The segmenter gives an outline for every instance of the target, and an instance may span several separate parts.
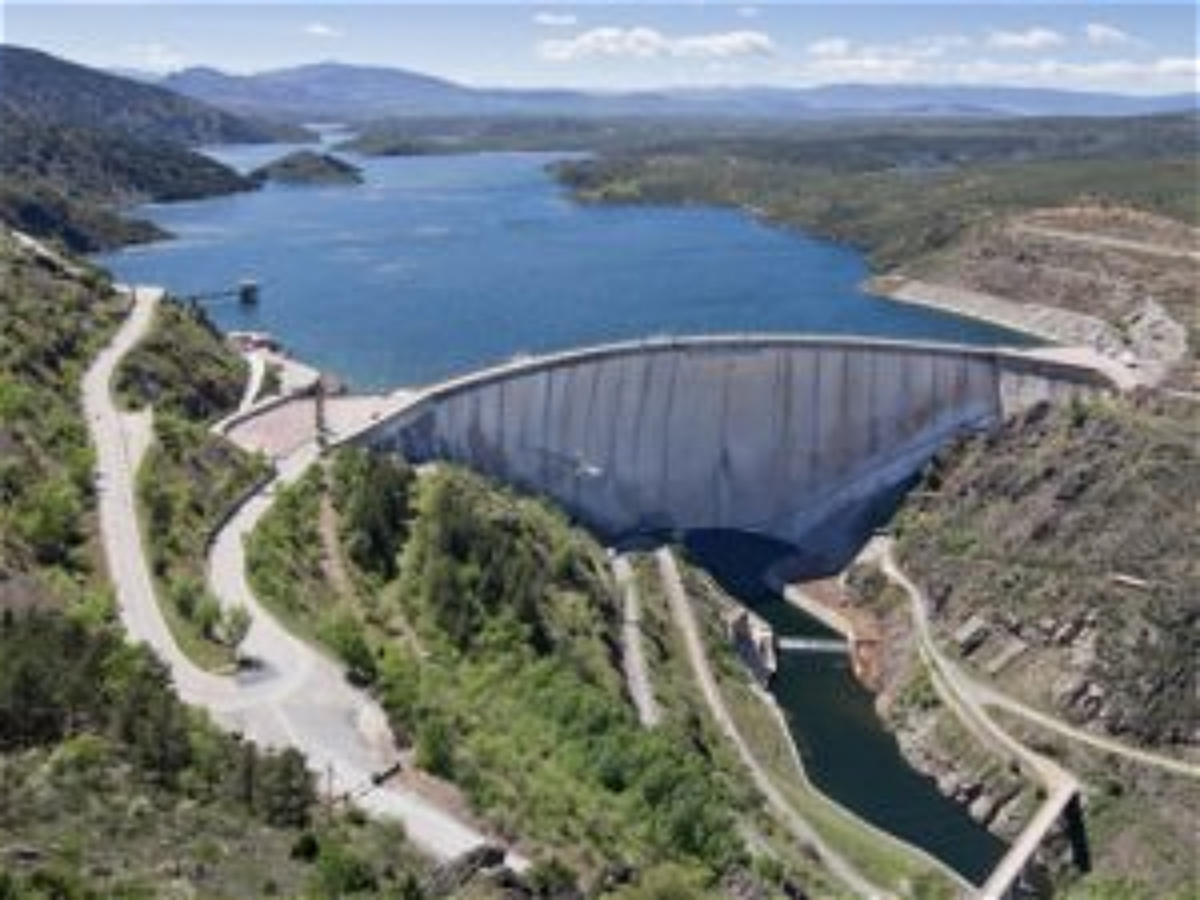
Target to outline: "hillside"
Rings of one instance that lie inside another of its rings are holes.
[[[209,158],[187,148],[189,144],[214,141],[262,141],[290,135],[291,131],[243,119],[163,90],[65,62],[39,52],[0,45],[0,215],[0,222],[40,237],[55,239],[74,252],[91,252],[164,236],[162,231],[149,223],[122,218],[119,208],[135,202],[186,200],[251,189],[254,183]]]
[[[0,232],[0,460],[0,606],[11,608],[50,605],[67,599],[80,602],[100,599],[90,518],[93,502],[90,447],[76,398],[83,366],[115,327],[122,306],[100,274],[88,271],[77,276],[57,262],[20,245],[8,231]]]
[[[241,117],[154,85],[145,84],[72,63],[41,52],[11,45],[0,45],[0,110],[32,117],[43,123],[115,132],[145,140],[161,140],[183,145],[215,143],[253,143],[302,138],[302,131]]]
[[[902,558],[925,585],[937,605],[939,628],[948,640],[972,618],[978,622],[983,638],[972,642],[969,660],[1033,703],[1087,727],[1149,746],[1200,747],[1200,704],[1194,692],[1195,661],[1200,654],[1200,600],[1194,592],[1197,551],[1194,513],[1200,506],[1200,447],[1193,406],[1187,403],[1098,401],[1060,410],[1038,409],[988,438],[972,440],[943,455],[897,522]],[[1011,644],[1021,653],[999,669],[994,659]]]
[[[409,110],[439,111],[470,92],[466,89],[443,80],[399,69],[326,63],[319,63],[246,75],[235,75],[208,68],[191,68],[166,76],[160,84],[170,90],[223,108],[286,120],[309,121],[332,118],[339,121]]]
[[[901,564],[931,597],[937,641],[978,678],[1039,710],[1101,736],[1194,761],[1200,748],[1200,708],[1195,691],[1196,661],[1200,653],[1200,606],[1195,593],[1197,548],[1194,520],[1200,501],[1200,447],[1193,404],[1144,398],[1083,401],[1061,409],[1039,407],[990,434],[965,440],[940,454],[893,523]],[[1092,870],[1084,877],[1063,864],[1058,853],[1044,856],[1071,897],[1190,897],[1195,885],[1194,846],[1200,790],[1194,780],[1114,757],[997,711],[1002,725],[1082,778]],[[1012,833],[1029,808],[1028,791],[999,758],[986,754],[938,699],[919,659],[909,603],[872,565],[859,564],[849,574],[850,597],[874,617],[884,642],[877,669],[878,705],[912,764],[935,777],[943,791],[969,799],[973,811],[1001,833]]]
[[[0,896],[88,900],[99,897],[150,897],[180,892],[230,900],[271,895],[329,897],[355,890],[412,892],[430,872],[429,864],[415,855],[397,829],[324,813],[317,822],[314,786],[297,753],[264,753],[253,745],[222,733],[175,698],[165,667],[146,650],[125,643],[97,551],[90,450],[78,399],[83,369],[115,328],[126,301],[113,293],[106,278],[75,262],[48,257],[0,230],[0,613]]]

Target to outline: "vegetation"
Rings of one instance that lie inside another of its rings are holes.
[[[906,264],[948,246],[981,221],[1029,209],[1091,201],[1114,203],[1197,223],[1196,159],[1182,154],[1175,158],[1047,160],[958,164],[913,171],[899,158],[882,167],[847,171],[829,160],[825,165],[788,159],[786,149],[775,147],[781,157],[771,158],[764,146],[761,158],[724,155],[715,150],[636,155],[569,163],[560,168],[561,177],[582,199],[601,202],[652,203],[704,202],[752,208],[768,220],[805,229],[864,248],[879,271]]]
[[[91,474],[92,455],[77,398],[84,365],[112,332],[122,307],[103,276],[85,269],[77,273],[61,262],[20,246],[8,232],[0,232],[0,607],[39,605],[58,595],[103,605],[103,591],[95,576],[89,518],[94,496]]]
[[[1191,409],[1164,401],[1112,400],[1079,401],[1067,408],[1040,407],[991,436],[967,441],[944,454],[926,476],[926,490],[914,494],[898,522],[902,557],[931,593],[946,633],[975,613],[991,624],[991,638],[971,656],[974,662],[988,657],[1011,634],[1029,645],[1028,655],[1005,680],[1035,701],[1083,724],[1153,746],[1193,742],[1200,724],[1200,706],[1193,690],[1200,604],[1190,587],[1194,574],[1191,513],[1200,503],[1200,459]]]
[[[622,693],[622,681],[613,661],[617,610],[602,553],[592,541],[540,502],[514,496],[456,468],[440,469],[417,482],[397,464],[351,452],[334,461],[325,485],[315,475],[284,491],[249,543],[254,586],[268,603],[293,603],[293,614],[336,622],[338,627],[308,629],[361,669],[373,668],[372,681],[400,737],[410,743],[419,766],[456,782],[501,833],[520,837],[587,883],[618,865],[678,860],[710,879],[743,859],[732,817],[738,805],[713,760],[673,728],[649,733],[639,726]],[[317,525],[325,490],[338,512],[340,540],[354,574],[350,593],[329,590]],[[382,528],[396,511],[404,528]]]
[[[227,347],[224,338],[208,319],[201,308],[185,306],[177,302],[165,302],[158,305],[155,322],[145,340],[132,350],[123,363],[117,379],[116,389],[125,402],[132,407],[153,406],[158,413],[169,413],[197,423],[211,422],[236,408],[241,398],[248,375],[247,363]]]
[[[166,232],[148,221],[123,217],[105,206],[84,200],[72,199],[58,187],[35,179],[17,181],[0,174],[0,223],[25,233],[55,241],[73,252],[82,253],[96,252],[124,245],[150,242],[167,236]]]
[[[1034,410],[991,435],[967,440],[944,453],[926,474],[922,490],[912,493],[895,524],[901,559],[933,599],[940,640],[963,656],[963,663],[996,680],[1005,691],[1080,726],[1179,755],[1194,749],[1200,714],[1194,687],[1200,616],[1195,590],[1192,512],[1200,501],[1200,459],[1191,407],[1163,399],[1108,399]],[[1095,875],[1073,889],[1076,896],[1119,896],[1121,878],[1140,896],[1177,896],[1188,880],[1195,826],[1195,785],[1068,745],[1009,716],[1004,724],[1037,749],[1058,757],[1087,784],[1086,819]],[[969,621],[980,639],[959,645],[955,637]],[[1015,647],[1016,661],[995,663]],[[968,761],[969,755],[950,746],[952,757]]]
[[[339,876],[349,859],[376,895],[417,896],[423,868],[395,828],[360,823],[339,814],[316,817],[314,787],[302,758],[294,752],[265,753],[251,744],[223,734],[175,699],[165,667],[145,649],[124,643],[97,565],[90,449],[77,399],[84,367],[113,331],[124,305],[102,277],[76,262],[59,260],[21,246],[6,232],[0,232],[0,435],[3,502],[0,506],[0,898],[144,898],[178,891],[229,899],[275,894],[330,899],[349,893]]]
[[[166,618],[178,643],[198,664],[216,668],[230,663],[248,624],[243,610],[223,610],[205,586],[205,557],[211,536],[242,497],[270,473],[266,460],[242,451],[208,429],[208,423],[235,408],[243,389],[245,365],[199,312],[165,301],[149,336],[125,360],[116,379],[117,389],[133,407],[153,406],[155,439],[138,473],[138,492],[146,539]]]
[[[3,109],[34,113],[43,121],[74,125],[185,145],[220,143],[251,143],[302,138],[306,133],[294,128],[235,115],[164,89],[69,62],[41,52],[8,44],[0,48],[0,77],[3,89]]]
[[[253,744],[222,733],[174,697],[165,668],[145,648],[126,645],[113,628],[80,625],[56,610],[13,614],[12,610],[0,614],[0,833],[6,843],[0,863],[0,898],[151,897],[181,886],[215,899],[273,895],[337,898],[352,895],[420,897],[425,866],[395,826],[372,824],[328,810],[318,816],[314,779],[297,751],[263,752]]]
[[[39,236],[57,239],[74,252],[89,252],[111,248],[129,240],[145,241],[161,237],[165,233],[149,223],[121,218],[115,210],[120,205],[139,200],[169,201],[196,198],[251,189],[252,182],[213,160],[176,144],[105,130],[84,128],[67,121],[47,121],[40,116],[11,106],[0,106],[0,126],[6,137],[0,144],[0,215],[4,223]]]

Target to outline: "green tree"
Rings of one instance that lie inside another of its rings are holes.
[[[221,616],[219,629],[223,642],[232,650],[236,651],[249,633],[252,623],[251,615],[245,606],[238,604],[225,609]]]
[[[314,780],[306,765],[304,755],[289,747],[277,755],[266,757],[261,765],[259,800],[265,820],[272,825],[287,827],[304,827],[309,823],[311,810],[316,801]]]
[[[444,717],[438,713],[434,712],[425,714],[418,728],[415,759],[417,766],[441,777],[449,779],[454,777],[454,757],[452,732]]]
[[[334,467],[335,497],[344,516],[344,530],[348,553],[355,564],[364,571],[389,580],[396,575],[398,553],[406,537],[411,516],[410,497],[413,480],[412,471],[402,459],[392,455],[374,454],[363,451],[346,451]]]

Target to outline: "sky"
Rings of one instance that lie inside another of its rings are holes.
[[[94,66],[164,72],[200,64],[245,73],[326,60],[401,67],[478,86],[563,87],[616,91],[642,88],[765,85],[791,87],[850,82],[1026,85],[1140,94],[1198,91],[1197,12],[1191,0],[1124,3],[1090,0],[908,3],[895,0],[762,0],[712,0],[667,4],[461,2],[421,3],[401,2],[315,3],[149,0],[117,4],[95,0],[0,0],[3,41],[34,47]]]

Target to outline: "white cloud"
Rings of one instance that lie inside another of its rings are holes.
[[[973,42],[963,35],[947,34],[925,36],[898,42],[877,44],[860,43],[844,37],[834,36],[823,38],[807,45],[806,50],[810,60],[799,69],[803,77],[822,81],[853,79],[891,82],[915,79],[935,70],[935,62],[958,50],[969,48]]]
[[[570,27],[578,24],[578,17],[570,13],[543,11],[535,14],[532,18],[534,24],[545,27]]]
[[[567,62],[596,57],[625,57],[641,59],[672,58],[693,58],[726,59],[750,56],[767,56],[774,53],[775,45],[768,35],[760,31],[738,30],[726,32],[672,37],[652,28],[642,26],[626,28],[606,26],[591,29],[569,38],[541,41],[537,48],[540,57],[551,62]]]
[[[991,49],[1025,51],[1046,49],[1063,46],[1066,42],[1065,38],[1058,32],[1044,27],[1032,27],[1022,31],[993,31],[988,35],[986,43]]]
[[[133,58],[132,67],[159,73],[174,71],[183,68],[186,62],[184,56],[166,43],[155,41],[148,42],[129,45],[126,48]]]
[[[850,40],[840,37],[827,37],[809,44],[806,49],[810,55],[820,58],[841,58],[849,55],[854,45]]]
[[[342,37],[345,32],[319,21],[314,21],[304,25],[303,32],[307,35],[319,38],[329,39]]]
[[[1134,39],[1126,32],[1114,26],[1099,22],[1091,22],[1086,24],[1084,31],[1088,44],[1092,46],[1119,46],[1134,43]]]

